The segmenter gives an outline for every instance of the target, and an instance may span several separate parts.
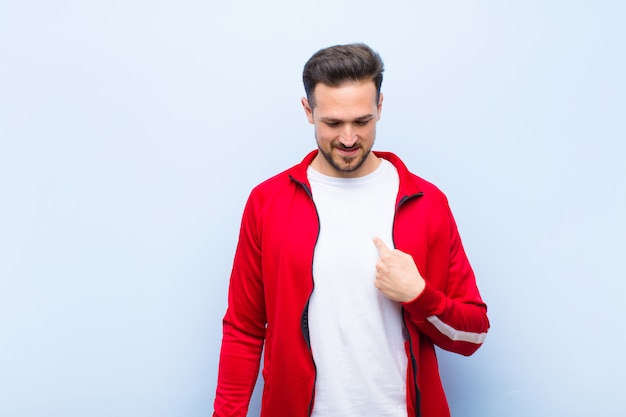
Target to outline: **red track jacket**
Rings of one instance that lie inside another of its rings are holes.
[[[308,301],[314,286],[312,272],[313,256],[319,229],[318,218],[306,174],[307,168],[318,151],[313,151],[299,164],[258,185],[251,193],[245,208],[230,281],[228,308],[223,321],[223,334],[214,417],[245,417],[259,369],[262,350],[265,342],[261,417],[309,417],[314,404],[316,371],[308,337]],[[449,410],[440,379],[434,345],[465,355],[471,355],[481,346],[489,326],[486,306],[481,298],[445,195],[433,185],[412,174],[395,154],[376,151],[377,156],[389,160],[398,170],[400,182],[393,228],[394,246],[412,256],[421,274],[426,279],[426,288],[416,299],[403,304],[403,317],[409,336],[406,347],[408,357],[407,382],[407,416],[438,417],[449,416]]]

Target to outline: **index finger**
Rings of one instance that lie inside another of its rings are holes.
[[[384,242],[383,240],[376,236],[373,240],[374,243],[377,248],[378,252],[380,256],[381,256],[392,252]]]

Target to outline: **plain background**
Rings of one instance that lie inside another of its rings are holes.
[[[470,359],[440,352],[441,369],[454,417],[624,416],[625,333],[626,137],[626,3],[619,1],[314,1],[4,1],[0,1],[0,415],[7,417],[199,417],[211,414],[228,280],[242,209],[252,186],[299,161],[316,144],[299,102],[303,92],[300,77],[303,64],[320,47],[363,40],[381,53],[386,65],[383,115],[375,148],[397,152],[413,171],[440,186],[449,198],[493,324],[485,345]],[[258,415],[258,391],[252,402],[250,415]]]

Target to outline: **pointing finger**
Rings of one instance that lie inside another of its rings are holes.
[[[375,237],[373,241],[378,250],[379,255],[382,256],[391,253],[391,251],[387,246],[381,238]]]

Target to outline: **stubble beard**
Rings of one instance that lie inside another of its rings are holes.
[[[326,151],[320,146],[318,141],[318,148],[320,152],[329,164],[338,171],[344,173],[350,173],[359,169],[365,162],[372,149],[372,146],[368,149],[363,149],[361,145],[356,146],[365,151],[359,156],[348,158],[338,156],[337,158],[344,162],[344,165],[342,165],[334,159],[332,153],[333,149],[349,149],[333,143],[331,145],[330,151]],[[354,163],[355,159],[358,162]]]

